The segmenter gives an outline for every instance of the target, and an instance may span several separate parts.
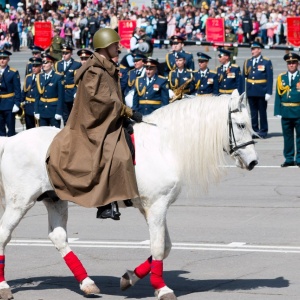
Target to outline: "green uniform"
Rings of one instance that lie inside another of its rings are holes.
[[[59,36],[54,36],[56,37],[53,37],[50,50],[50,55],[57,59],[58,61],[62,59],[62,45],[65,44],[65,40]]]
[[[236,62],[236,60],[232,58],[235,56],[236,58],[238,54],[238,47],[225,47],[225,49],[231,51],[231,55],[230,58],[231,64],[235,64]],[[235,34],[231,33],[227,34],[226,34],[225,38],[225,42],[230,43],[237,43],[237,38]]]
[[[299,71],[294,72],[294,79],[290,78],[288,72],[280,74],[277,80],[275,100],[274,109],[274,116],[282,116],[281,120],[283,136],[284,140],[284,148],[283,152],[285,159],[285,163],[293,163],[295,160],[297,164],[300,164],[300,80]],[[295,151],[294,132],[296,132],[296,154]]]

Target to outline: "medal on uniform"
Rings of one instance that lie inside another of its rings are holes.
[[[208,78],[207,83],[209,84],[213,84],[214,81],[213,78]]]
[[[297,91],[300,92],[300,82],[297,82],[296,87]]]
[[[259,70],[257,71],[265,71],[265,66],[263,65],[258,65],[257,69]]]
[[[158,84],[154,84],[153,86],[153,90],[156,91],[160,90],[159,89],[159,85]]]
[[[235,73],[231,72],[232,73],[228,73],[227,78],[235,78]]]

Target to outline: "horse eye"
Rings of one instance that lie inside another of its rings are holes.
[[[245,124],[242,124],[238,123],[237,125],[238,129],[242,129],[240,130],[245,129]]]

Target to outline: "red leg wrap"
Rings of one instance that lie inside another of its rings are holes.
[[[82,282],[88,276],[86,271],[82,264],[76,255],[71,251],[64,257],[64,259],[69,268],[72,272],[74,275],[74,276],[78,282]]]
[[[163,288],[166,285],[163,279],[163,261],[161,260],[152,260],[151,268],[151,272],[150,281],[152,286],[155,290]]]
[[[0,255],[0,282],[5,281],[4,273],[5,263],[5,255],[1,256],[3,255]]]
[[[146,261],[137,267],[135,268],[134,272],[139,278],[143,278],[147,275],[148,275],[151,270],[152,255]]]

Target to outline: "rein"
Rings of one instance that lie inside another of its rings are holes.
[[[237,109],[233,110],[229,109],[228,118],[229,136],[229,147],[230,145],[229,153],[230,155],[234,154],[234,156],[238,156],[239,155],[235,152],[238,150],[249,145],[255,144],[255,142],[253,140],[237,145],[236,141],[232,124],[232,119],[231,114],[234,113],[239,112],[239,109]]]

